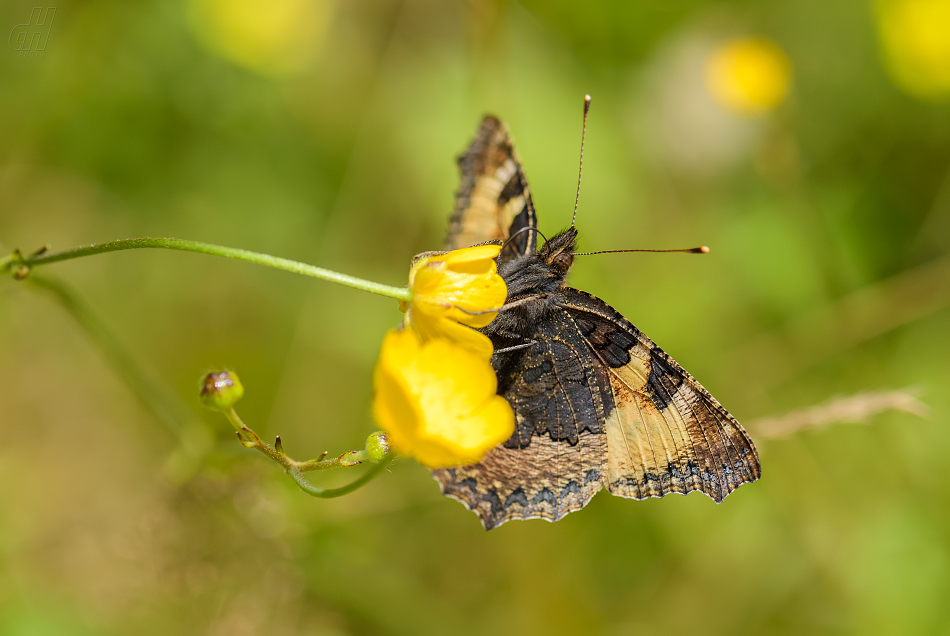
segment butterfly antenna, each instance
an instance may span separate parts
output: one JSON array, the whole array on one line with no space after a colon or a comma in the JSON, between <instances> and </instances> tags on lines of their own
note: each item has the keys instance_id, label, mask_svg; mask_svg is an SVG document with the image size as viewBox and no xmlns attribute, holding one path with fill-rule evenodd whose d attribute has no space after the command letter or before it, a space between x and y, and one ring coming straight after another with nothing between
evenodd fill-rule
<instances>
[{"instance_id":1,"label":"butterfly antenna","mask_svg":"<svg viewBox=\"0 0 950 636\"><path fill-rule=\"evenodd\" d=\"M700 247L680 249L669 249L665 250L649 249L633 249L609 250L581 253L574 253L575 256L584 255L591 255L613 253L642 252L663 253L673 253L677 252L684 253L688 253L705 254L710 252L710 249L706 246L700 246Z\"/></svg>"},{"instance_id":2,"label":"butterfly antenna","mask_svg":"<svg viewBox=\"0 0 950 636\"><path fill-rule=\"evenodd\" d=\"M583 123L580 156L578 180L573 214L571 228L574 228L579 200L582 172L584 148L584 144L586 136L586 123L591 101L590 95L585 95L584 102Z\"/></svg>"},{"instance_id":3,"label":"butterfly antenna","mask_svg":"<svg viewBox=\"0 0 950 636\"><path fill-rule=\"evenodd\" d=\"M521 234L530 231L536 232L543 237L546 243L548 240L547 238L537 227L527 226L522 228L509 237L502 245L502 251L512 241L516 238Z\"/></svg>"}]
</instances>

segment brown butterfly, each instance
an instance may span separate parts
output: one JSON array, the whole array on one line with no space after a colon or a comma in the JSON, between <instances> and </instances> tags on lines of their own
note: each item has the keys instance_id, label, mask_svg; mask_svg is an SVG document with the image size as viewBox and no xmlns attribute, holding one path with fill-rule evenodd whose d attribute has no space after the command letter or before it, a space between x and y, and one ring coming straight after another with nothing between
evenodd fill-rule
<instances>
[{"instance_id":1,"label":"brown butterfly","mask_svg":"<svg viewBox=\"0 0 950 636\"><path fill-rule=\"evenodd\" d=\"M743 427L686 371L612 307L590 294L566 286L566 276L574 260L577 232L573 226L537 247L537 220L526 179L506 127L495 116L486 116L467 152L458 159L462 180L445 243L447 250L493 241L507 242L498 259L498 270L508 286L507 306L484 331L496 347L491 361L498 378L498 393L508 400L516 416L515 432L508 441L490 451L480 463L463 467L432 470L445 495L459 500L478 515L487 530L510 520L538 518L556 521L581 508L602 488L622 497L641 499L699 490L718 503L742 484L760 478L760 465L755 447Z\"/></svg>"}]
</instances>

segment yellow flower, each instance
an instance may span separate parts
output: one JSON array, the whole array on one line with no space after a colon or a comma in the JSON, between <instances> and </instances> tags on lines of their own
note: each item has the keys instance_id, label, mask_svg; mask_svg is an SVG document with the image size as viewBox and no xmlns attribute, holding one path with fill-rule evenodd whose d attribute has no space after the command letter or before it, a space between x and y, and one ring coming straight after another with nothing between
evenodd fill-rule
<instances>
[{"instance_id":1,"label":"yellow flower","mask_svg":"<svg viewBox=\"0 0 950 636\"><path fill-rule=\"evenodd\" d=\"M950 96L950 0L880 0L877 4L877 24L888 72L895 83L905 92L922 99L938 99Z\"/></svg>"},{"instance_id":2,"label":"yellow flower","mask_svg":"<svg viewBox=\"0 0 950 636\"><path fill-rule=\"evenodd\" d=\"M329 0L270 0L264 3L253 0L192 0L188 3L192 26L203 43L214 52L239 65L266 76L282 76L299 73L306 69L319 52L330 25L333 3Z\"/></svg>"},{"instance_id":3,"label":"yellow flower","mask_svg":"<svg viewBox=\"0 0 950 636\"><path fill-rule=\"evenodd\" d=\"M419 258L411 267L409 285L413 295L407 307L406 325L416 331L423 341L438 338L447 338L488 359L492 353L492 343L487 337L473 329L487 326L498 313L492 312L478 314L466 313L483 311L499 307L506 301L507 289L504 280L498 275L495 259L502 248L497 245L482 245Z\"/></svg>"},{"instance_id":4,"label":"yellow flower","mask_svg":"<svg viewBox=\"0 0 950 636\"><path fill-rule=\"evenodd\" d=\"M727 42L718 48L709 60L706 71L706 83L711 94L722 106L741 114L756 114L770 110L783 101L788 92L791 74L789 61L783 51L772 42L761 38L744 38Z\"/></svg>"},{"instance_id":5,"label":"yellow flower","mask_svg":"<svg viewBox=\"0 0 950 636\"><path fill-rule=\"evenodd\" d=\"M433 468L464 465L479 462L487 451L508 439L514 431L514 415L506 400L496 394L497 380L492 368L484 358L447 339L437 337L424 343L412 329L391 330L384 338L379 360L374 372L373 414L380 426L389 434L393 449L399 454L413 456L422 464Z\"/></svg>"}]
</instances>

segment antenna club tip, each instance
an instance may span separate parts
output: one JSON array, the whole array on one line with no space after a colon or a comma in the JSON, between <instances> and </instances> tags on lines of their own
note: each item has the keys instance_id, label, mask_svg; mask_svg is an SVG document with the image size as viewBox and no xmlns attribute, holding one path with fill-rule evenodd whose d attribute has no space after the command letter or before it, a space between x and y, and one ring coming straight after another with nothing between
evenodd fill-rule
<instances>
[{"instance_id":1,"label":"antenna club tip","mask_svg":"<svg viewBox=\"0 0 950 636\"><path fill-rule=\"evenodd\" d=\"M587 94L584 99L585 103L590 103L591 99L591 95Z\"/></svg>"},{"instance_id":2,"label":"antenna club tip","mask_svg":"<svg viewBox=\"0 0 950 636\"><path fill-rule=\"evenodd\" d=\"M698 253L706 254L710 252L710 248L707 246L702 246L696 249Z\"/></svg>"}]
</instances>

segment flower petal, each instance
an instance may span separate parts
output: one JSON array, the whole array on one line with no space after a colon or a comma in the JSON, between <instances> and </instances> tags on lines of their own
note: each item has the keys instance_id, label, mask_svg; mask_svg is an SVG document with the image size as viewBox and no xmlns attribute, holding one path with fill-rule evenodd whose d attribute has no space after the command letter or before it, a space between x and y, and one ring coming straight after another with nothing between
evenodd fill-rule
<instances>
[{"instance_id":1,"label":"flower petal","mask_svg":"<svg viewBox=\"0 0 950 636\"><path fill-rule=\"evenodd\" d=\"M436 318L422 312L411 309L407 316L409 324L419 335L424 340L439 338L447 338L468 349L480 357L486 360L490 358L493 352L493 346L490 339L483 334L471 328L447 318Z\"/></svg>"},{"instance_id":2,"label":"flower petal","mask_svg":"<svg viewBox=\"0 0 950 636\"><path fill-rule=\"evenodd\" d=\"M504 303L507 297L507 286L497 271L496 258L502 247L498 245L484 245L443 253L436 253L416 259L410 271L409 285L413 293L407 308L406 325L415 330L424 340L440 337L448 338L470 348L484 358L491 356L491 344L488 339L461 326L480 328L487 326L497 315L496 309Z\"/></svg>"},{"instance_id":3,"label":"flower petal","mask_svg":"<svg viewBox=\"0 0 950 636\"><path fill-rule=\"evenodd\" d=\"M415 456L419 462L431 467L444 467L476 463L489 450L510 437L514 430L514 415L508 403L496 394L497 379L487 359L474 353L452 340L437 337L424 343L412 329L388 332L384 339L379 361L374 372L373 414L379 424L390 434L393 447L399 454ZM457 328L475 332L455 323Z\"/></svg>"},{"instance_id":4,"label":"flower petal","mask_svg":"<svg viewBox=\"0 0 950 636\"><path fill-rule=\"evenodd\" d=\"M467 263L480 262L494 262L501 250L501 245L480 245L451 251L439 258L453 267Z\"/></svg>"}]
</instances>

